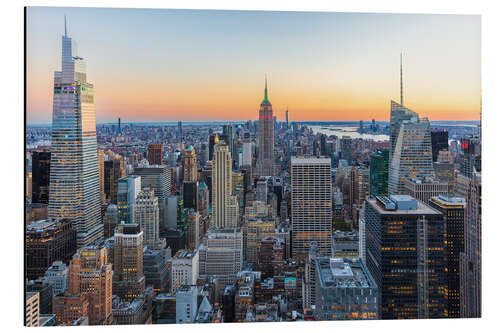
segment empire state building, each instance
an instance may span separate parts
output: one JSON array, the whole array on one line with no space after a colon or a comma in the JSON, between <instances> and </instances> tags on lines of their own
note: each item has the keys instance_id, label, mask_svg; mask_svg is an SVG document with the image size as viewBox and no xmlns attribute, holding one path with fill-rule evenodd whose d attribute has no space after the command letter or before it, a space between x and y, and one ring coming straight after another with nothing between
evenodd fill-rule
<instances>
[{"instance_id":1,"label":"empire state building","mask_svg":"<svg viewBox=\"0 0 500 333\"><path fill-rule=\"evenodd\" d=\"M265 92L264 99L260 106L258 128L258 148L259 146L257 165L257 175L262 176L275 176L274 167L274 124L272 106L268 99L267 84L267 79L266 77L265 86Z\"/></svg>"}]
</instances>

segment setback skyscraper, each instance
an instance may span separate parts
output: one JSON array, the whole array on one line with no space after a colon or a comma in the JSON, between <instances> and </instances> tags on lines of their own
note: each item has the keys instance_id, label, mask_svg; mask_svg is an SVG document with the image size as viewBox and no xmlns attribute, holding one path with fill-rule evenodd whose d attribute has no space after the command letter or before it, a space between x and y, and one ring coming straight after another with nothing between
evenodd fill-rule
<instances>
[{"instance_id":1,"label":"setback skyscraper","mask_svg":"<svg viewBox=\"0 0 500 333\"><path fill-rule=\"evenodd\" d=\"M403 106L402 79L402 65L401 68L401 103L391 101L390 128L389 178L388 195L405 194L404 186L405 180L409 178L416 177L425 178L429 177L433 178L434 174L432 156L432 148L430 130L430 121L426 118L420 119L418 113L410 110Z\"/></svg>"},{"instance_id":2,"label":"setback skyscraper","mask_svg":"<svg viewBox=\"0 0 500 333\"><path fill-rule=\"evenodd\" d=\"M258 132L258 148L259 146L257 165L257 175L262 176L274 176L274 127L272 106L268 99L267 84L267 79L266 77L265 88L265 95L260 107L259 113Z\"/></svg>"},{"instance_id":3,"label":"setback skyscraper","mask_svg":"<svg viewBox=\"0 0 500 333\"><path fill-rule=\"evenodd\" d=\"M76 43L67 35L65 26L65 33L62 39L62 71L55 71L54 78L52 131L49 198L48 215L52 218L66 218L71 219L74 227L77 231L77 243L79 247L89 245L103 237L103 228L100 209L101 203L100 185L98 169L96 131L93 84L87 82L86 75L86 66L84 60L77 55Z\"/></svg>"}]
</instances>

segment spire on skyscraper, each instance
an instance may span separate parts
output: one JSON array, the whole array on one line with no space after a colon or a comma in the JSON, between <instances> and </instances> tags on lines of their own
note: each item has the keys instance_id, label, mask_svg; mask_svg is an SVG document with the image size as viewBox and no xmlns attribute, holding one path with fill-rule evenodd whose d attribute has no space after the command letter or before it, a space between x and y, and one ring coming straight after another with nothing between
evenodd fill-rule
<instances>
[{"instance_id":1,"label":"spire on skyscraper","mask_svg":"<svg viewBox=\"0 0 500 333\"><path fill-rule=\"evenodd\" d=\"M268 102L267 86L267 74L265 77L265 96L263 102L264 102L268 103L269 101Z\"/></svg>"},{"instance_id":2,"label":"spire on skyscraper","mask_svg":"<svg viewBox=\"0 0 500 333\"><path fill-rule=\"evenodd\" d=\"M64 15L64 29L65 33L64 36L67 37L67 28L66 15Z\"/></svg>"},{"instance_id":3,"label":"spire on skyscraper","mask_svg":"<svg viewBox=\"0 0 500 333\"><path fill-rule=\"evenodd\" d=\"M402 60L402 51L400 54L400 104L403 105L403 77Z\"/></svg>"}]
</instances>

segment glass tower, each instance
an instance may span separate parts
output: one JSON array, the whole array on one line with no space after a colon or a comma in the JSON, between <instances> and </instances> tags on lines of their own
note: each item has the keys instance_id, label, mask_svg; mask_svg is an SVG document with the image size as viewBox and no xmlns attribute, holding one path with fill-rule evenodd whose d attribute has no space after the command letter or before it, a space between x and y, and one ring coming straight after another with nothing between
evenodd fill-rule
<instances>
[{"instance_id":1,"label":"glass tower","mask_svg":"<svg viewBox=\"0 0 500 333\"><path fill-rule=\"evenodd\" d=\"M83 58L77 56L76 43L65 33L62 39L62 70L54 73L54 81L51 162L50 166L49 217L56 218L70 218L77 231L77 243L78 247L86 246L103 237L103 228L100 209L101 201L97 154L96 130L93 85L86 80L86 67Z\"/></svg>"},{"instance_id":2,"label":"glass tower","mask_svg":"<svg viewBox=\"0 0 500 333\"><path fill-rule=\"evenodd\" d=\"M370 196L375 197L381 195L386 196L388 188L388 170L389 150L377 150L376 153L370 155Z\"/></svg>"},{"instance_id":3,"label":"glass tower","mask_svg":"<svg viewBox=\"0 0 500 333\"><path fill-rule=\"evenodd\" d=\"M391 147L389 159L389 180L388 189L389 195L405 193L404 184L406 179L411 178L434 178L434 174L432 158L432 148L430 130L430 121L426 118L420 119L418 114L391 100L391 108L390 143Z\"/></svg>"}]
</instances>

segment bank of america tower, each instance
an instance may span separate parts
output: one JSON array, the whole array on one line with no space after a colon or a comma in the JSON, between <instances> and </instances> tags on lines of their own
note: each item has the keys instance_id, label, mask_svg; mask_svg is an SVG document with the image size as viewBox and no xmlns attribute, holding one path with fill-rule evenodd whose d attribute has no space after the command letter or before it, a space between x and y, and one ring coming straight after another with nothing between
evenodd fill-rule
<instances>
[{"instance_id":1,"label":"bank of america tower","mask_svg":"<svg viewBox=\"0 0 500 333\"><path fill-rule=\"evenodd\" d=\"M67 34L65 21L65 32L62 38L62 70L54 72L54 85L50 177L49 206L49 218L67 218L73 221L73 226L77 231L77 243L79 247L91 244L103 237L103 227L101 221L100 208L101 202L99 181L93 85L86 81L86 68L84 59L78 56L76 44Z\"/></svg>"}]
</instances>

